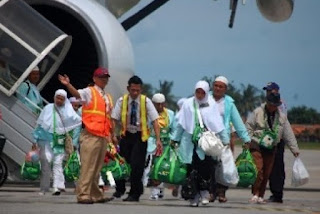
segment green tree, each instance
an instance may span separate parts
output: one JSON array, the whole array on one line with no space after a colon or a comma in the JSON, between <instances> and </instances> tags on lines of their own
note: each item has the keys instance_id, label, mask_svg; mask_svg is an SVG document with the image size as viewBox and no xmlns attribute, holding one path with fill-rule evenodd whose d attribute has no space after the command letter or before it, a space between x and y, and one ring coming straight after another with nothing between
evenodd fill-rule
<instances>
[{"instance_id":1,"label":"green tree","mask_svg":"<svg viewBox=\"0 0 320 214\"><path fill-rule=\"evenodd\" d=\"M315 109L306 107L307 106L300 106L298 107L292 107L288 112L288 118L291 124L320 124L320 113L318 113Z\"/></svg>"},{"instance_id":2,"label":"green tree","mask_svg":"<svg viewBox=\"0 0 320 214\"><path fill-rule=\"evenodd\" d=\"M150 98L151 99L153 95L155 90L152 85L148 83L144 83L142 86L142 94L143 94Z\"/></svg>"},{"instance_id":3,"label":"green tree","mask_svg":"<svg viewBox=\"0 0 320 214\"><path fill-rule=\"evenodd\" d=\"M254 86L250 84L249 83L246 87L244 84L241 84L241 88L242 88L241 92L242 96L240 102L241 103L237 103L237 107L241 115L245 116L245 117L251 112L258 106L263 102L265 101L265 96L262 90L261 90Z\"/></svg>"},{"instance_id":4,"label":"green tree","mask_svg":"<svg viewBox=\"0 0 320 214\"><path fill-rule=\"evenodd\" d=\"M176 105L177 99L172 93L173 81L165 81L167 80L161 81L160 79L159 84L159 89L155 91L158 93L162 93L165 96L166 100L166 106L170 109L175 111L177 108L177 103Z\"/></svg>"}]
</instances>

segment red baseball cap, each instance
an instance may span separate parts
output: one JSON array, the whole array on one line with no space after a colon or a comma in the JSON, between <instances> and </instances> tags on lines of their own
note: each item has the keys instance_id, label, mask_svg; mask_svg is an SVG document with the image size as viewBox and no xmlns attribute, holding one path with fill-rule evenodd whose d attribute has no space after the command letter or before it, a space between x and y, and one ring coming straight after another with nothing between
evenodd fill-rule
<instances>
[{"instance_id":1,"label":"red baseball cap","mask_svg":"<svg viewBox=\"0 0 320 214\"><path fill-rule=\"evenodd\" d=\"M110 76L109 72L107 68L99 67L94 71L94 72L93 76L96 77L110 77Z\"/></svg>"}]
</instances>

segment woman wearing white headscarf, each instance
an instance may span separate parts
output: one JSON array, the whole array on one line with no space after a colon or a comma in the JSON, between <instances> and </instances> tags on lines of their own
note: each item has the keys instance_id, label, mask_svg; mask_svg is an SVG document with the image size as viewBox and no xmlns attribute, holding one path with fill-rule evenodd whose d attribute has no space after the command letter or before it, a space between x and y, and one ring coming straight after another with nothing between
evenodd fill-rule
<instances>
[{"instance_id":1,"label":"woman wearing white headscarf","mask_svg":"<svg viewBox=\"0 0 320 214\"><path fill-rule=\"evenodd\" d=\"M66 132L72 132L73 130L81 125L81 117L73 110L72 106L67 98L67 91L60 89L55 92L54 99L54 103L46 105L39 116L36 129L32 133L34 138L40 149L41 174L40 181L40 195L43 195L49 191L50 185L51 163L52 161L53 181L53 195L60 195L60 190L65 190L65 182L62 165L63 160L65 156L64 142L66 134Z\"/></svg>"},{"instance_id":2,"label":"woman wearing white headscarf","mask_svg":"<svg viewBox=\"0 0 320 214\"><path fill-rule=\"evenodd\" d=\"M179 155L184 163L188 164L188 176L192 170L196 170L201 179L198 179L198 188L199 192L194 199L190 200L190 206L198 206L200 198L203 205L209 204L209 185L212 173L210 169L212 169L214 164L212 157L206 156L203 150L197 146L192 141L192 135L196 126L195 107L199 109L205 128L210 131L216 132L223 142L227 139L222 119L220 116L216 103L209 94L210 87L206 81L198 81L195 87L195 95L192 97L185 100L177 117L177 126L175 132L173 133L172 140L176 142L180 142L179 151ZM200 185L200 181L203 184L208 184L206 185Z\"/></svg>"}]
</instances>

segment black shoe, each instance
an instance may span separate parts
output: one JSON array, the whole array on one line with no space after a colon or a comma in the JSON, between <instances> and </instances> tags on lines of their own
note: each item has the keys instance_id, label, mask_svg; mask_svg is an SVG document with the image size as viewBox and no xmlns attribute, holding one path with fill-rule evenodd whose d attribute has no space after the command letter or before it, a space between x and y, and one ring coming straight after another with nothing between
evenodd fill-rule
<instances>
[{"instance_id":1,"label":"black shoe","mask_svg":"<svg viewBox=\"0 0 320 214\"><path fill-rule=\"evenodd\" d=\"M113 193L113 197L117 198L121 198L122 195L124 195L124 193L117 191Z\"/></svg>"},{"instance_id":2,"label":"black shoe","mask_svg":"<svg viewBox=\"0 0 320 214\"><path fill-rule=\"evenodd\" d=\"M135 197L129 195L127 198L123 199L123 201L132 202L139 202L139 198Z\"/></svg>"},{"instance_id":3,"label":"black shoe","mask_svg":"<svg viewBox=\"0 0 320 214\"><path fill-rule=\"evenodd\" d=\"M266 201L268 202L279 203L283 203L283 200L279 198L275 198L274 196L270 196L268 200Z\"/></svg>"}]
</instances>

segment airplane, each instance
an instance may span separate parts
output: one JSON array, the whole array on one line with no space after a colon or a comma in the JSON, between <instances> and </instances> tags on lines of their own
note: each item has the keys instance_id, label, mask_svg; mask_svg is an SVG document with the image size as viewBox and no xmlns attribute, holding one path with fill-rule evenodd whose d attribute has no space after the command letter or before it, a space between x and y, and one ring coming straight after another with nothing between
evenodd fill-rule
<instances>
[{"instance_id":1,"label":"airplane","mask_svg":"<svg viewBox=\"0 0 320 214\"><path fill-rule=\"evenodd\" d=\"M144 3L147 1L133 0L0 0L0 108L2 112L2 120L0 120L0 132L6 136L6 143L3 150L6 161L9 165L9 175L14 180L19 180L19 166L23 165L25 154L30 150L33 140L31 134L36 122L37 117L14 96L18 87L27 77L33 67L38 66L41 72L41 80L37 87L46 102L52 102L54 93L58 89L62 87L57 78L57 74L67 74L76 88L84 88L91 82L93 70L100 65L109 68L111 76L107 89L116 99L126 92L127 81L134 73L134 58L132 46L126 32L140 21L169 1L170 0L152 0L140 10L120 23L117 19L138 4ZM259 10L264 17L273 22L280 22L289 19L293 11L294 0L256 0ZM232 28L237 7L238 0L230 0L231 15L228 27Z\"/></svg>"}]
</instances>

